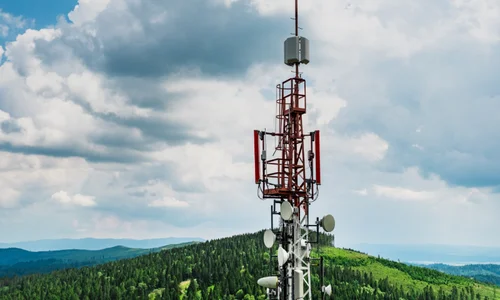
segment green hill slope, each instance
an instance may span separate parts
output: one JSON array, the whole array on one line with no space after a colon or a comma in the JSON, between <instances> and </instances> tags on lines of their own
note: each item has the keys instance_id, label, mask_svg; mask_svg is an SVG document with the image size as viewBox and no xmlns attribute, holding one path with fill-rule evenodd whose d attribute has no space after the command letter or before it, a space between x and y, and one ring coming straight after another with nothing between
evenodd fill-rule
<instances>
[{"instance_id":1,"label":"green hill slope","mask_svg":"<svg viewBox=\"0 0 500 300\"><path fill-rule=\"evenodd\" d=\"M356 251L333 248L323 248L320 253L327 258L325 261L330 270L333 268L347 268L363 274L362 277L368 276L368 280L363 277L361 285L365 285L364 289L373 290L377 285L374 281L379 281L378 286L380 289L380 282L384 285L388 284L394 288L398 288L406 295L405 299L419 299L419 294L423 293L424 299L437 299L425 296L427 294L433 294L439 299L445 299L446 294L451 299L478 299L478 294L480 299L500 299L500 290L497 294L495 286L482 283L478 281L464 277L450 275L434 270L426 268L408 265L367 255ZM330 273L330 280L334 280L334 276Z\"/></svg>"},{"instance_id":2,"label":"green hill slope","mask_svg":"<svg viewBox=\"0 0 500 300\"><path fill-rule=\"evenodd\" d=\"M32 252L16 248L0 249L0 277L25 275L33 273L45 273L61 269L95 265L116 260L136 257L142 255L162 251L160 250L185 246L194 243L189 241L188 243L169 245L164 247L151 249L136 249L120 246L99 250L70 250L48 251Z\"/></svg>"},{"instance_id":3,"label":"green hill slope","mask_svg":"<svg viewBox=\"0 0 500 300\"><path fill-rule=\"evenodd\" d=\"M421 265L425 267L446 273L454 275L458 275L467 277L471 277L481 281L490 283L495 284L500 286L500 265L492 264L473 264L461 266L452 266L444 264L433 264L429 265Z\"/></svg>"},{"instance_id":4,"label":"green hill slope","mask_svg":"<svg viewBox=\"0 0 500 300\"><path fill-rule=\"evenodd\" d=\"M142 256L131 259L116 261L97 266L63 270L44 275L32 275L24 277L0 280L0 299L180 299L264 299L264 290L256 284L258 278L270 275L269 254L262 241L262 232L210 241ZM321 250L326 259L325 282L332 283L335 299L472 299L494 299L495 293L494 288L469 279L448 275L437 271L405 265L372 257L353 251L324 246ZM327 236L322 235L322 243L326 245L332 240ZM319 280L316 274L311 282L318 289ZM320 299L316 292L314 299ZM319 274L316 266L314 273Z\"/></svg>"}]
</instances>

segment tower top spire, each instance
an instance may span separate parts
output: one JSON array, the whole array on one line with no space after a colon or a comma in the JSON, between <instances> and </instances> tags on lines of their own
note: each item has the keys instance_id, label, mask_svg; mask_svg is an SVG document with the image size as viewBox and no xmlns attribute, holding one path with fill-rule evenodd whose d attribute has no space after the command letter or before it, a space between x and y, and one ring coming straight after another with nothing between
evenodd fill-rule
<instances>
[{"instance_id":1,"label":"tower top spire","mask_svg":"<svg viewBox=\"0 0 500 300\"><path fill-rule=\"evenodd\" d=\"M296 78L300 77L299 74L299 64L309 64L309 41L306 37L299 36L299 13L298 0L294 0L295 4L295 15L294 19L295 23L295 35L285 40L284 47L284 64L295 67L295 72Z\"/></svg>"},{"instance_id":2,"label":"tower top spire","mask_svg":"<svg viewBox=\"0 0 500 300\"><path fill-rule=\"evenodd\" d=\"M294 0L295 2L295 36L298 36L298 32L299 28L298 23L298 0Z\"/></svg>"}]
</instances>

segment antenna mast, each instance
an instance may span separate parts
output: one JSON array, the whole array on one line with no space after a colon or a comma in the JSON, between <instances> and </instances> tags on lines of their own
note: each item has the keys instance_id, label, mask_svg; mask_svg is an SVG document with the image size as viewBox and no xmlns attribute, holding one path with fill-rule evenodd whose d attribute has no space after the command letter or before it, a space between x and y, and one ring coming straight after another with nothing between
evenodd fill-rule
<instances>
[{"instance_id":1,"label":"antenna mast","mask_svg":"<svg viewBox=\"0 0 500 300\"><path fill-rule=\"evenodd\" d=\"M298 0L295 0L295 19L294 17L295 23L295 37L296 37L300 36L298 34L299 29L298 22ZM297 62L296 64L295 62L295 69L296 77L299 77L299 64L301 64Z\"/></svg>"},{"instance_id":2,"label":"antenna mast","mask_svg":"<svg viewBox=\"0 0 500 300\"><path fill-rule=\"evenodd\" d=\"M314 224L309 223L309 205L316 200L318 195L318 187L321 183L320 160L320 134L318 130L304 134L303 123L303 116L306 112L306 82L299 74L299 64L309 64L309 40L299 35L298 0L294 0L295 4L295 35L286 39L284 43L284 64L295 67L295 76L277 85L277 105L278 109L276 117L279 126L276 132L254 130L255 182L259 188L259 199L273 199L271 207L271 229L264 233L264 243L271 251L271 261L277 257L278 265L271 271L279 274L259 279L258 284L267 288L269 299L291 300L302 299L312 299L311 272L311 245L319 242L319 226L328 232L334 231L335 219L329 214L321 219L317 218ZM268 136L277 139L273 157L267 159L267 145L266 141ZM321 286L323 296L331 294L331 286ZM316 240L310 240L310 228L315 228ZM273 221L276 215L280 215L278 228L274 228ZM275 240L278 240L278 250L275 256L272 251ZM307 162L305 158L307 144L309 144L307 155Z\"/></svg>"}]
</instances>

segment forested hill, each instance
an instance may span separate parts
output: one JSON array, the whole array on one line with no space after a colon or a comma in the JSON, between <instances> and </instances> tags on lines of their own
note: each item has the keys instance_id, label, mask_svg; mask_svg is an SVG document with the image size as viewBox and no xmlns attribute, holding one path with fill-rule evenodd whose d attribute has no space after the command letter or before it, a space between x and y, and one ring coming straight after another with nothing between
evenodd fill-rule
<instances>
[{"instance_id":1,"label":"forested hill","mask_svg":"<svg viewBox=\"0 0 500 300\"><path fill-rule=\"evenodd\" d=\"M100 250L68 250L48 251L32 252L16 248L0 249L0 277L26 275L34 273L46 273L60 269L71 268L86 266L91 266L121 259L131 258L150 253L157 252L167 249L189 245L197 242L186 242L188 243L168 245L160 248L144 249L137 249L118 246Z\"/></svg>"},{"instance_id":2,"label":"forested hill","mask_svg":"<svg viewBox=\"0 0 500 300\"><path fill-rule=\"evenodd\" d=\"M424 267L444 272L450 274L464 276L468 277L472 277L483 282L493 283L500 286L500 265L492 264L473 264L461 266L452 266L444 264L431 264Z\"/></svg>"},{"instance_id":3,"label":"forested hill","mask_svg":"<svg viewBox=\"0 0 500 300\"><path fill-rule=\"evenodd\" d=\"M205 242L96 266L58 271L45 275L32 275L20 278L4 279L0 280L0 299L180 299L264 299L264 289L255 284L258 278L270 275L269 254L262 241L262 232ZM494 299L495 293L494 288L469 279L444 274L433 270L410 266L372 257L353 251L324 246L320 250L326 257L325 282L332 284L335 299ZM322 243L326 245L331 243L331 237L322 235ZM313 278L313 284L318 292L319 279L316 274ZM316 292L314 299L321 299ZM316 268L312 273L319 274Z\"/></svg>"}]
</instances>

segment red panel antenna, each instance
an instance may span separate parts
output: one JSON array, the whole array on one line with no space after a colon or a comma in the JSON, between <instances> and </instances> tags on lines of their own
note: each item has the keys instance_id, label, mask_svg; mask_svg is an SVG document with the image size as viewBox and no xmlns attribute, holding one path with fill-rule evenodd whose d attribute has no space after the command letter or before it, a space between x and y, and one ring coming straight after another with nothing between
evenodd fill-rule
<instances>
[{"instance_id":1,"label":"red panel antenna","mask_svg":"<svg viewBox=\"0 0 500 300\"><path fill-rule=\"evenodd\" d=\"M320 156L320 131L318 130L316 131L315 132L315 139L314 137L315 145L315 158L316 178L316 182L319 186L321 183L321 166L320 161L321 163Z\"/></svg>"},{"instance_id":2,"label":"red panel antenna","mask_svg":"<svg viewBox=\"0 0 500 300\"><path fill-rule=\"evenodd\" d=\"M260 157L259 144L259 132L258 130L254 130L254 158L255 178L255 182L257 185L260 181Z\"/></svg>"}]
</instances>

